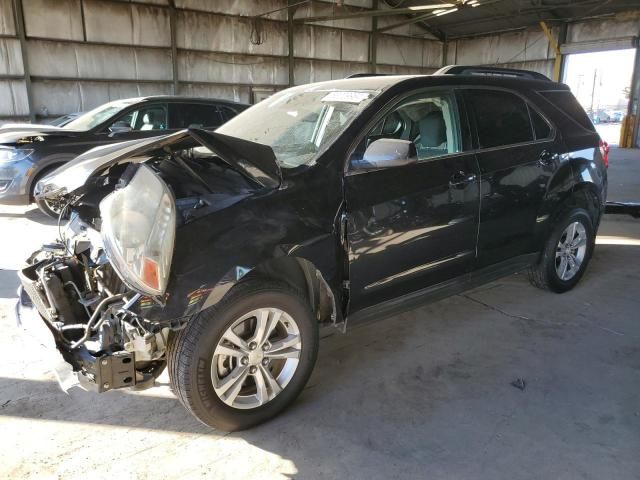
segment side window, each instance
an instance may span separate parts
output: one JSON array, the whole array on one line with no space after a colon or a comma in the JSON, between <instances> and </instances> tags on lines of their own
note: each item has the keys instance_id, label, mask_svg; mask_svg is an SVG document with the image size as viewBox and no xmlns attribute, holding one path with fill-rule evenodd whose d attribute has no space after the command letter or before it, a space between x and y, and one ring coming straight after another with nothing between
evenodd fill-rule
<instances>
[{"instance_id":1,"label":"side window","mask_svg":"<svg viewBox=\"0 0 640 480\"><path fill-rule=\"evenodd\" d=\"M399 139L412 141L415 145L419 160L427 160L431 158L461 151L459 130L454 97L447 94L436 94L429 92L414 95L404 100L371 128L352 155L351 160L361 160L367 147L374 141L384 138Z\"/></svg>"},{"instance_id":2,"label":"side window","mask_svg":"<svg viewBox=\"0 0 640 480\"><path fill-rule=\"evenodd\" d=\"M167 126L167 109L166 104L153 104L144 106L138 109L133 110L120 117L108 127L110 131L119 131L123 132L130 131L166 130Z\"/></svg>"},{"instance_id":3,"label":"side window","mask_svg":"<svg viewBox=\"0 0 640 480\"><path fill-rule=\"evenodd\" d=\"M220 106L219 109L222 112L223 116L223 121L225 122L236 116L239 113L237 112L231 108L226 106Z\"/></svg>"},{"instance_id":4,"label":"side window","mask_svg":"<svg viewBox=\"0 0 640 480\"><path fill-rule=\"evenodd\" d=\"M529 111L534 130L536 140L544 139L549 138L551 133L551 129L549 125L539 113L533 109L529 107Z\"/></svg>"},{"instance_id":5,"label":"side window","mask_svg":"<svg viewBox=\"0 0 640 480\"><path fill-rule=\"evenodd\" d=\"M195 103L191 104L169 103L170 123L170 128L174 129L195 128L213 128L222 125L224 121L218 107L214 105L200 104Z\"/></svg>"},{"instance_id":6,"label":"side window","mask_svg":"<svg viewBox=\"0 0 640 480\"><path fill-rule=\"evenodd\" d=\"M582 107L570 91L566 90L561 91L546 91L538 92L558 109L564 113L569 118L584 128L591 131L595 131L595 128Z\"/></svg>"},{"instance_id":7,"label":"side window","mask_svg":"<svg viewBox=\"0 0 640 480\"><path fill-rule=\"evenodd\" d=\"M475 118L479 144L480 148L487 148L515 144L533 140L533 132L527 105L521 98L511 93L502 91L473 89L465 92L467 103Z\"/></svg>"}]
</instances>

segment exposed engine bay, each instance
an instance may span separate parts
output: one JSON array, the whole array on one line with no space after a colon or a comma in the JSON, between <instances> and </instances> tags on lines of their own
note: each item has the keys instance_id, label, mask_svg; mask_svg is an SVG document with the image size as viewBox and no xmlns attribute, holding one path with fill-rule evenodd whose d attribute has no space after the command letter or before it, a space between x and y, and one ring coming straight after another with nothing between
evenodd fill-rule
<instances>
[{"instance_id":1,"label":"exposed engine bay","mask_svg":"<svg viewBox=\"0 0 640 480\"><path fill-rule=\"evenodd\" d=\"M68 236L62 242L46 245L29 259L30 265L19 273L25 291L53 334L57 348L77 373L82 386L101 392L112 389L149 383L164 369L164 359L170 328L160 326L137 315L128 309L142 296L128 289L115 272L106 257L99 232L84 223L75 215L64 233Z\"/></svg>"},{"instance_id":2,"label":"exposed engine bay","mask_svg":"<svg viewBox=\"0 0 640 480\"><path fill-rule=\"evenodd\" d=\"M184 131L170 136L137 142L127 142L128 148L110 146L107 152L95 150L86 153L42 181L36 193L66 204L61 216L68 216L68 223L62 229L59 222L59 238L53 243L44 245L27 260L28 266L19 273L24 294L28 297L23 304L36 310L52 335L58 350L77 375L80 385L86 389L101 392L130 386L149 387L164 368L171 331L181 328L187 319L157 321L142 314L137 306L142 302L163 306L170 293L168 288L176 228L246 196L260 187L260 169L256 166L250 171L225 157L197 137L211 133Z\"/></svg>"}]
</instances>

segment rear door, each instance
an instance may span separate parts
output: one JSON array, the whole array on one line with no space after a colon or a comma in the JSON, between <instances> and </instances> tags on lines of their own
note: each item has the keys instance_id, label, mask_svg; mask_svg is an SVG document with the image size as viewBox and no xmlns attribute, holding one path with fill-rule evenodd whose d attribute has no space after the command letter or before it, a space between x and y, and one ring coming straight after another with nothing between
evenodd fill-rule
<instances>
[{"instance_id":1,"label":"rear door","mask_svg":"<svg viewBox=\"0 0 640 480\"><path fill-rule=\"evenodd\" d=\"M538 217L548 184L559 163L558 155L562 150L551 125L535 107L515 92L500 89L470 88L464 90L465 103L468 109L478 148L477 156L480 170L480 223L478 239L478 258L476 267L487 266L515 256L533 251L535 244L536 225L547 219Z\"/></svg>"},{"instance_id":2,"label":"rear door","mask_svg":"<svg viewBox=\"0 0 640 480\"><path fill-rule=\"evenodd\" d=\"M414 141L418 155L418 162L410 165L369 170L351 170L345 176L345 191L349 256L350 309L352 313L365 307L411 293L466 273L473 264L475 256L479 191L477 165L474 152L466 152L463 147L462 128L466 123L466 117L461 119L453 92L422 91L405 97L381 115L365 133L351 157L352 165L361 160L367 145L381 137Z\"/></svg>"}]
</instances>

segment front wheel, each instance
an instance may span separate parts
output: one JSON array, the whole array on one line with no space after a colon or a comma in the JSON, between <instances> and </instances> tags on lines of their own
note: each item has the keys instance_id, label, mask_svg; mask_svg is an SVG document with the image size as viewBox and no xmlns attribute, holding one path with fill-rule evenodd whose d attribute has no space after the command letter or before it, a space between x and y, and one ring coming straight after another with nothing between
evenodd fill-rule
<instances>
[{"instance_id":1,"label":"front wheel","mask_svg":"<svg viewBox=\"0 0 640 480\"><path fill-rule=\"evenodd\" d=\"M275 416L295 400L308 380L314 366L318 349L318 325L303 295L286 285L278 282L252 280L239 284L217 305L200 313L188 323L171 344L168 361L171 384L181 403L204 424L226 431L242 430L263 422Z\"/></svg>"},{"instance_id":2,"label":"front wheel","mask_svg":"<svg viewBox=\"0 0 640 480\"><path fill-rule=\"evenodd\" d=\"M529 279L534 286L560 293L570 290L577 284L584 273L592 254L595 243L595 232L590 216L585 210L577 208L568 212L560 218L546 244L538 262L529 270Z\"/></svg>"},{"instance_id":3,"label":"front wheel","mask_svg":"<svg viewBox=\"0 0 640 480\"><path fill-rule=\"evenodd\" d=\"M35 202L40 211L49 217L55 219L59 219L61 213L65 206L62 202L58 202L49 200L42 198L36 198ZM68 216L66 211L63 220Z\"/></svg>"}]
</instances>

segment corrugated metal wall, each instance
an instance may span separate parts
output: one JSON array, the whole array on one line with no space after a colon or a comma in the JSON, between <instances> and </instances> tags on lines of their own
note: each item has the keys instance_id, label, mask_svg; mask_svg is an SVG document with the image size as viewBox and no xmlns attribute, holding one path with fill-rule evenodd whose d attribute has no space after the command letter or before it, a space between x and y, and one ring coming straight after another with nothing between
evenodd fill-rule
<instances>
[{"instance_id":1,"label":"corrugated metal wall","mask_svg":"<svg viewBox=\"0 0 640 480\"><path fill-rule=\"evenodd\" d=\"M339 78L352 73L371 71L372 18L360 18L306 24L295 22L293 28L293 58L289 58L286 0L175 0L173 8L168 0L0 0L0 119L29 117L29 106L25 76L31 81L32 109L38 116L49 117L75 111L85 111L112 99L153 94L177 94L226 98L246 102L288 86L290 60L295 84ZM552 75L554 53L542 31L537 28L509 33L450 41L445 48L442 42L430 39L419 26L414 24L377 34L376 67L378 72L404 74L429 73L446 64L488 64L530 69ZM637 34L638 16L569 25L567 36L569 42L599 41ZM315 1L297 8L294 19L335 13L337 6L329 1ZM373 0L345 0L340 12L372 8ZM379 17L379 28L398 22L398 17ZM277 9L283 9L264 17L257 26L252 16ZM22 30L19 12L21 6L24 26ZM256 26L260 32L260 43L256 41Z\"/></svg>"},{"instance_id":2,"label":"corrugated metal wall","mask_svg":"<svg viewBox=\"0 0 640 480\"><path fill-rule=\"evenodd\" d=\"M544 74L551 78L553 74L555 53L541 29L536 27L529 29L465 39L461 39L448 42L446 58L446 64L469 64L486 65L533 70ZM566 39L562 51L571 49L572 53L617 48L630 48L640 34L640 11L636 10L605 19L595 19L567 24ZM554 38L559 39L560 28L551 29Z\"/></svg>"},{"instance_id":3,"label":"corrugated metal wall","mask_svg":"<svg viewBox=\"0 0 640 480\"><path fill-rule=\"evenodd\" d=\"M512 32L474 38L457 40L449 43L447 51L447 64L453 64L491 65L511 68L519 68L537 71L551 77L555 55L547 39L540 28L522 31ZM557 30L552 32L557 36Z\"/></svg>"},{"instance_id":4,"label":"corrugated metal wall","mask_svg":"<svg viewBox=\"0 0 640 480\"><path fill-rule=\"evenodd\" d=\"M32 84L33 109L38 116L48 117L75 111L85 111L112 99L142 95L174 93L172 23L175 29L175 72L178 94L224 98L251 103L256 92L263 95L289 86L288 22L286 9L264 17L258 26L262 43L250 42L255 32L252 16L287 6L287 0L175 0L173 9L168 0L22 0L28 73ZM367 18L310 25L294 23L293 71L295 84L338 78L354 73L370 71L369 47L372 21ZM29 113L19 30L16 20L16 0L0 0L0 99L0 119L27 117ZM430 73L442 65L442 43L437 41L412 38L408 35L423 30L402 28L389 34L379 34L377 57L380 72L408 73ZM296 11L295 18L332 11L336 4L315 2ZM372 8L372 0L349 0L343 9Z\"/></svg>"}]
</instances>

